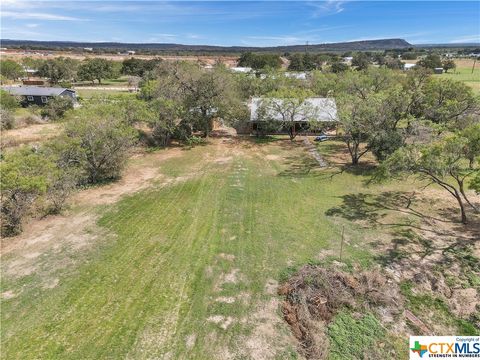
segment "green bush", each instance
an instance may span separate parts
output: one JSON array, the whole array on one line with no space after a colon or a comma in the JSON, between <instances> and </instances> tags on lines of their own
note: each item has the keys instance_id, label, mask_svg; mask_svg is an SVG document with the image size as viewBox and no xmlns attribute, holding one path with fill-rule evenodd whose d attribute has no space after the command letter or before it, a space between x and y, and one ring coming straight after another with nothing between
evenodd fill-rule
<instances>
[{"instance_id":1,"label":"green bush","mask_svg":"<svg viewBox=\"0 0 480 360\"><path fill-rule=\"evenodd\" d=\"M52 99L48 101L47 105L41 109L40 113L43 118L47 118L51 120L57 120L63 118L67 111L73 109L73 102L71 98L67 97L63 97L59 96Z\"/></svg>"},{"instance_id":2,"label":"green bush","mask_svg":"<svg viewBox=\"0 0 480 360\"><path fill-rule=\"evenodd\" d=\"M19 107L20 105L18 99L11 95L7 92L3 90L0 90L0 107L3 109L8 110L12 110Z\"/></svg>"},{"instance_id":3,"label":"green bush","mask_svg":"<svg viewBox=\"0 0 480 360\"><path fill-rule=\"evenodd\" d=\"M42 155L27 148L23 148L6 154L0 165L0 173L2 174L1 189L1 232L3 236L8 236L15 235L21 232L23 220L33 206L38 197L46 192L48 188L50 174L54 171L54 164L43 157Z\"/></svg>"},{"instance_id":4,"label":"green bush","mask_svg":"<svg viewBox=\"0 0 480 360\"><path fill-rule=\"evenodd\" d=\"M8 110L2 108L1 110L0 108L0 129L4 130L13 129L15 126L15 118L12 112Z\"/></svg>"},{"instance_id":5,"label":"green bush","mask_svg":"<svg viewBox=\"0 0 480 360\"><path fill-rule=\"evenodd\" d=\"M66 125L65 130L66 135L64 152L76 158L84 170L89 183L96 183L118 178L127 161L127 152L134 143L137 137L137 133L131 125L124 119L115 105L109 104L98 104L89 107L85 107L70 118Z\"/></svg>"}]
</instances>

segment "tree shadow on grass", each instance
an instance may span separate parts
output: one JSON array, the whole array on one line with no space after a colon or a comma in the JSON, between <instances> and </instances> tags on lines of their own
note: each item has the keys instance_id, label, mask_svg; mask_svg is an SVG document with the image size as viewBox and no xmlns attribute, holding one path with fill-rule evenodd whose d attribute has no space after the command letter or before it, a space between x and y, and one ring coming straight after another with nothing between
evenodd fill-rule
<instances>
[{"instance_id":1,"label":"tree shadow on grass","mask_svg":"<svg viewBox=\"0 0 480 360\"><path fill-rule=\"evenodd\" d=\"M390 191L377 194L349 194L342 196L342 202L339 206L328 209L325 214L329 216L339 216L352 222L359 221L365 222L371 227L384 227L392 237L389 245L379 241L370 245L380 250L375 259L384 266L394 263L420 261L427 258L430 265L438 265L444 268L450 264L457 263L480 272L480 260L473 255L473 248L476 242L480 241L480 224L479 217L470 213L470 223L466 225L460 223L457 208L440 211L438 217L431 216L423 213L415 208L420 200L415 192ZM401 219L388 222L387 215L394 212L404 215Z\"/></svg>"},{"instance_id":2,"label":"tree shadow on grass","mask_svg":"<svg viewBox=\"0 0 480 360\"><path fill-rule=\"evenodd\" d=\"M310 156L302 154L303 155L290 156L286 157L283 163L288 167L277 175L283 177L287 177L294 178L299 177L316 176L320 176L320 172L315 172L314 170L320 169L318 162Z\"/></svg>"},{"instance_id":3,"label":"tree shadow on grass","mask_svg":"<svg viewBox=\"0 0 480 360\"><path fill-rule=\"evenodd\" d=\"M325 214L328 216L340 216L348 220L353 221L361 220L370 222L373 225L388 225L378 221L385 216L387 211L394 211L420 218L434 218L419 211L414 209L413 205L417 199L415 192L393 191L388 191L377 194L369 194L363 193L353 194L349 194L341 196L343 203L339 206L328 209Z\"/></svg>"}]
</instances>

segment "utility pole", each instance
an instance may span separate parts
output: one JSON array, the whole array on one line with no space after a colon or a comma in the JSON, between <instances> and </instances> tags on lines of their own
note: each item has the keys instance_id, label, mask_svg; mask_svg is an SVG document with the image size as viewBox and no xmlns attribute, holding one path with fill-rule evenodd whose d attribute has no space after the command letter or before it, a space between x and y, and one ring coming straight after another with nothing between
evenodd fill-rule
<instances>
[{"instance_id":1,"label":"utility pole","mask_svg":"<svg viewBox=\"0 0 480 360\"><path fill-rule=\"evenodd\" d=\"M345 227L343 224L342 231L341 245L340 250L340 261L342 261L343 243L344 245L344 233Z\"/></svg>"}]
</instances>

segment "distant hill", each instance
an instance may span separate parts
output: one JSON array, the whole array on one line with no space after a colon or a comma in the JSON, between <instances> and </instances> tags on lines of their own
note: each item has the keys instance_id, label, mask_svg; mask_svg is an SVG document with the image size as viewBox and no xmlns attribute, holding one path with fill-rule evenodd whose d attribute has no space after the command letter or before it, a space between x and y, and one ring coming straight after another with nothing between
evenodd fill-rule
<instances>
[{"instance_id":1,"label":"distant hill","mask_svg":"<svg viewBox=\"0 0 480 360\"><path fill-rule=\"evenodd\" d=\"M66 49L75 49L92 48L98 50L121 51L131 50L136 51L171 52L204 52L227 53L238 53L247 51L264 52L292 52L305 51L306 45L296 45L269 47L216 46L206 45L190 45L159 43L143 43L89 42L50 41L17 40L5 39L0 41L2 47L33 49L49 49L53 50ZM369 40L349 42L334 43L314 44L308 45L308 50L313 52L328 51L352 51L375 50L401 49L413 47L412 45L403 39L383 39L381 40Z\"/></svg>"},{"instance_id":2,"label":"distant hill","mask_svg":"<svg viewBox=\"0 0 480 360\"><path fill-rule=\"evenodd\" d=\"M480 47L480 43L449 43L447 44L416 44L415 47L424 48L463 48Z\"/></svg>"}]
</instances>

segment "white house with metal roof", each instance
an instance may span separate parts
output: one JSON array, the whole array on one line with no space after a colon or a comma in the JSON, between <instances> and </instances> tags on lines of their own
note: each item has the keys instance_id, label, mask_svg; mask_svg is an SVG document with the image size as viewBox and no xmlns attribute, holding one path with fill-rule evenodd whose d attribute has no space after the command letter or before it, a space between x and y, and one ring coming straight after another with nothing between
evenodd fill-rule
<instances>
[{"instance_id":1,"label":"white house with metal roof","mask_svg":"<svg viewBox=\"0 0 480 360\"><path fill-rule=\"evenodd\" d=\"M283 124L284 129L279 131L287 130L291 128L294 132L307 131L311 128L312 123L332 123L338 121L337 106L334 98L330 98L312 97L305 99L303 103L299 105L287 105L283 106L288 99L253 97L249 105L250 109L250 130L255 132L264 129L267 123L273 123L278 122ZM265 101L268 101L267 105L260 110ZM276 128L281 129L282 125Z\"/></svg>"}]
</instances>

